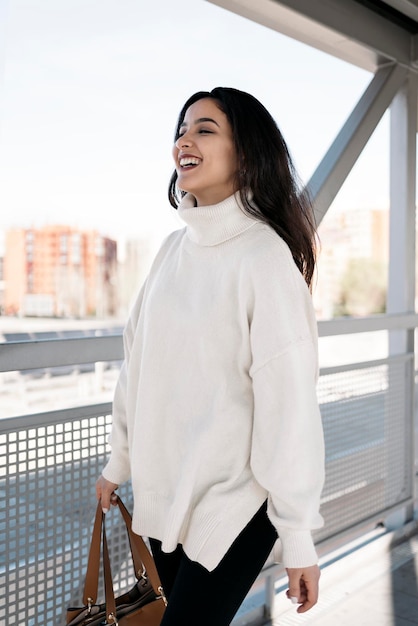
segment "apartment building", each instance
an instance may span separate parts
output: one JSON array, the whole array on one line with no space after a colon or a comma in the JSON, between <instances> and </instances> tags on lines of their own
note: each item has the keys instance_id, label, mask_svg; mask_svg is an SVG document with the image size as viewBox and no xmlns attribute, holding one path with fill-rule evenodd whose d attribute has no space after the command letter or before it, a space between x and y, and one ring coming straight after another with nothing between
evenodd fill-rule
<instances>
[{"instance_id":1,"label":"apartment building","mask_svg":"<svg viewBox=\"0 0 418 626\"><path fill-rule=\"evenodd\" d=\"M117 242L102 236L96 231L84 231L62 225L51 225L40 228L11 229L5 233L4 260L4 312L9 315L73 317L98 316L102 317L115 315L117 307L116 281L117 271Z\"/></svg>"}]
</instances>

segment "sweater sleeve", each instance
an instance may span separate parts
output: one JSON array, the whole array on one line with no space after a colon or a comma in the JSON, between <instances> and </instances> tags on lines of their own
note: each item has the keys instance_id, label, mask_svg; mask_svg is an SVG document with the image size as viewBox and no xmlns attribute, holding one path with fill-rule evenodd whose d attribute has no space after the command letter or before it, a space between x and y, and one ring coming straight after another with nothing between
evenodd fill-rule
<instances>
[{"instance_id":1,"label":"sweater sleeve","mask_svg":"<svg viewBox=\"0 0 418 626\"><path fill-rule=\"evenodd\" d=\"M269 492L268 516L280 535L274 551L275 559L283 562L286 567L306 567L318 562L311 535L311 529L322 527L322 518L319 513L319 502L324 479L323 462L324 451L320 413L316 398L315 385L313 372L315 368L315 351L311 342L306 340L273 359L253 374L254 407L254 423L251 464L256 479Z\"/></svg>"},{"instance_id":2,"label":"sweater sleeve","mask_svg":"<svg viewBox=\"0 0 418 626\"><path fill-rule=\"evenodd\" d=\"M280 259L271 259L254 286L254 303L251 324L251 337L253 364L250 373L252 377L254 401L254 418L251 460L251 467L256 479L268 492L268 516L280 535L274 549L274 558L286 567L308 567L318 561L310 530L322 527L323 521L319 511L320 497L324 480L324 448L321 418L316 393L317 371L318 373L316 323L309 292L291 257L285 255ZM273 270L278 266L279 272Z\"/></svg>"},{"instance_id":3,"label":"sweater sleeve","mask_svg":"<svg viewBox=\"0 0 418 626\"><path fill-rule=\"evenodd\" d=\"M111 453L107 463L102 472L104 477L108 480L116 484L121 484L130 478L130 462L127 425L127 373L129 365L131 348L143 300L146 283L145 281L139 293L123 333L124 353L124 358L116 386L113 400L112 415L112 428L108 440L111 447Z\"/></svg>"}]
</instances>

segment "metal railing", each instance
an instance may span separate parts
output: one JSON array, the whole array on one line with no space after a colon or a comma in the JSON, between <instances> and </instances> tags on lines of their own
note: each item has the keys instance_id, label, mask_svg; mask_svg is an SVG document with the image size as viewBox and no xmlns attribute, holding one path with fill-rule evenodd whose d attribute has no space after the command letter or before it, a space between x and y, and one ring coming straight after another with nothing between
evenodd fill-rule
<instances>
[{"instance_id":1,"label":"metal railing","mask_svg":"<svg viewBox=\"0 0 418 626\"><path fill-rule=\"evenodd\" d=\"M95 502L94 485L104 463L107 452L107 437L111 424L111 402L88 404L82 406L7 418L0 421L0 626L25 625L64 626L66 606L80 604ZM322 368L318 388L326 442L327 477L323 495L322 509L326 525L314 535L319 548L324 553L329 545L344 540L346 534L382 521L394 510L410 510L413 503L413 413L414 355L408 353L381 359ZM0 372L23 372L37 368L50 368L91 363L120 362L122 355L121 335L7 343L0 344ZM320 336L383 330L416 328L418 316L410 315L319 322ZM117 516L113 512L110 516L110 545L116 585L121 589L133 583L127 560L128 546ZM257 584L261 605L255 610L268 613L275 592L274 581L280 570L268 560ZM237 625L248 619L254 603L244 604L236 620ZM120 488L122 496L131 507L130 490L128 483Z\"/></svg>"}]
</instances>

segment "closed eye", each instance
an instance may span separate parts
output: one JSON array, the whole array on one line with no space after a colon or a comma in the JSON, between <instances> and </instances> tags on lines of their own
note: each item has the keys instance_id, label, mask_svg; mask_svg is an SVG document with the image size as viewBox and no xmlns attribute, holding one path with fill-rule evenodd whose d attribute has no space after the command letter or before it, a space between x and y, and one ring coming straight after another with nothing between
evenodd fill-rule
<instances>
[{"instance_id":1,"label":"closed eye","mask_svg":"<svg viewBox=\"0 0 418 626\"><path fill-rule=\"evenodd\" d=\"M196 132L199 134L204 134L202 135L209 134L214 134L214 131L207 129L200 129ZM177 136L176 140L177 140L182 137L185 133L187 131L180 131Z\"/></svg>"}]
</instances>

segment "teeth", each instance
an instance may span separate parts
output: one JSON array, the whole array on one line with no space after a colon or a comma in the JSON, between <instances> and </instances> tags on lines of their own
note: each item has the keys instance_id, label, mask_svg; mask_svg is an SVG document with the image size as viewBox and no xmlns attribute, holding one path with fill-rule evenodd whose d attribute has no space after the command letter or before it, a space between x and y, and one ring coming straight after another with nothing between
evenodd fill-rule
<instances>
[{"instance_id":1,"label":"teeth","mask_svg":"<svg viewBox=\"0 0 418 626\"><path fill-rule=\"evenodd\" d=\"M194 157L187 157L179 159L179 162L181 166L194 165L198 165L200 161L198 158Z\"/></svg>"}]
</instances>

